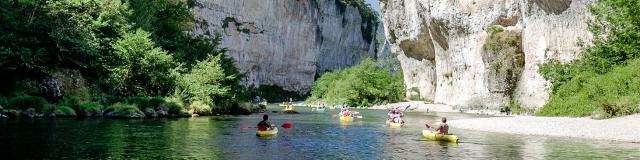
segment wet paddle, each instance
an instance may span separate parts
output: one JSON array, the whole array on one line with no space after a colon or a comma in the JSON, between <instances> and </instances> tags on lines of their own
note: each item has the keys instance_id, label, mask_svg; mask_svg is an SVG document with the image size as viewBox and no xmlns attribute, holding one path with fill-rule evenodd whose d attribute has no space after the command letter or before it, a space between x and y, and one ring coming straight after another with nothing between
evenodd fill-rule
<instances>
[{"instance_id":1,"label":"wet paddle","mask_svg":"<svg viewBox=\"0 0 640 160\"><path fill-rule=\"evenodd\" d=\"M285 123L280 126L284 128L287 129L292 128L292 123L289 121Z\"/></svg>"}]
</instances>

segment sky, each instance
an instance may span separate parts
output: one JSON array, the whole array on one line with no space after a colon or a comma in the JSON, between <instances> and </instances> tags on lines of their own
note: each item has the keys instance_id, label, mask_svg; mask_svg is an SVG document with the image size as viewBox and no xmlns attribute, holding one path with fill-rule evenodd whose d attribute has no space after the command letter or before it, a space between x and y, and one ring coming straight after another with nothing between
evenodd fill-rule
<instances>
[{"instance_id":1,"label":"sky","mask_svg":"<svg viewBox=\"0 0 640 160\"><path fill-rule=\"evenodd\" d=\"M365 0L365 3L370 4L373 9L379 14L380 14L381 10L380 12L379 0Z\"/></svg>"}]
</instances>

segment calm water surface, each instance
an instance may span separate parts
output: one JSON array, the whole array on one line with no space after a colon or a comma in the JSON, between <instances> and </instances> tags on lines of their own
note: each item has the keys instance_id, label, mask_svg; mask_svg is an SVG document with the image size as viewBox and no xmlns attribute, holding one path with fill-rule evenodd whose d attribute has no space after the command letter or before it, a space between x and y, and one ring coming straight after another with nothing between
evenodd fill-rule
<instances>
[{"instance_id":1,"label":"calm water surface","mask_svg":"<svg viewBox=\"0 0 640 160\"><path fill-rule=\"evenodd\" d=\"M410 112L406 114L407 127L399 129L392 129L383 125L387 112L378 110L359 110L365 117L348 124L341 124L338 119L331 116L338 110L316 113L306 108L296 108L302 113L293 115L278 113L269 113L271 123L281 124L290 120L293 124L293 129L281 129L276 138L256 138L254 126L261 120L262 113L246 116L227 116L169 119L137 120L87 119L81 120L69 119L47 120L0 120L0 156L4 159L172 159L180 158L193 159L640 159L640 144L569 138L514 135L455 129L449 130L460 137L460 144L454 144L423 140L421 136L424 121L435 122L442 116L447 116L449 120L481 117L477 115L453 113L422 113Z\"/></svg>"}]
</instances>

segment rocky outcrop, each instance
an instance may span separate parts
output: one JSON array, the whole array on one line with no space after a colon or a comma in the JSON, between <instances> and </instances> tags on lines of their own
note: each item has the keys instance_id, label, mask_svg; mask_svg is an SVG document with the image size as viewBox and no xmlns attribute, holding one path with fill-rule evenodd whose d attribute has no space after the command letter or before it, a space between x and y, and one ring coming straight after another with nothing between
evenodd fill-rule
<instances>
[{"instance_id":1,"label":"rocky outcrop","mask_svg":"<svg viewBox=\"0 0 640 160\"><path fill-rule=\"evenodd\" d=\"M419 94L421 98L435 103L491 109L495 109L510 102L518 102L524 106L536 108L544 105L549 96L549 82L544 80L538 72L538 65L553 58L565 62L577 58L580 48L576 45L577 41L589 42L592 36L587 30L587 21L591 18L587 8L591 0L525 0L521 1L507 0L489 1L467 0L389 0L381 3L385 33L390 43L390 49L401 62L408 96Z\"/></svg>"},{"instance_id":2,"label":"rocky outcrop","mask_svg":"<svg viewBox=\"0 0 640 160\"><path fill-rule=\"evenodd\" d=\"M197 0L193 9L196 19L201 23L194 30L194 34L207 35L221 34L221 46L228 49L227 55L231 57L236 61L236 65L247 77L245 84L250 86L269 85L276 85L282 87L286 90L304 93L309 91L315 76L325 71L339 69L356 64L366 57L375 57L376 52L375 32L369 31L376 28L369 20L363 20L361 13L356 7L344 4L337 0L274 0L270 1L256 0Z\"/></svg>"}]
</instances>

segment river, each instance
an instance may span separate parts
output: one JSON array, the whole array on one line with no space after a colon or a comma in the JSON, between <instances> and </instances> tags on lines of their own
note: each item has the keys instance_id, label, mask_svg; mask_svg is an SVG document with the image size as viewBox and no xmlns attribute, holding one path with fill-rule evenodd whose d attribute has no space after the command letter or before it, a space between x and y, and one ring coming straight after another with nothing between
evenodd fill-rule
<instances>
[{"instance_id":1,"label":"river","mask_svg":"<svg viewBox=\"0 0 640 160\"><path fill-rule=\"evenodd\" d=\"M460 143L455 144L423 140L421 136L424 122L436 122L441 116L445 116L450 120L483 117L478 115L457 113L430 113L408 112L406 115L407 127L399 129L392 129L383 125L387 112L380 110L359 110L365 118L346 124L341 124L337 118L333 118L334 110L323 113L316 113L307 108L295 108L300 114L269 113L271 123L281 124L289 120L294 126L290 129L281 129L277 136L272 138L257 138L253 127L261 120L262 114L256 114L244 116L223 116L169 119L156 119L134 120L108 119L4 120L0 120L0 155L2 159L176 159L411 159L636 159L640 158L640 144L572 138L516 135L455 129L453 125L450 131L460 136Z\"/></svg>"}]
</instances>

